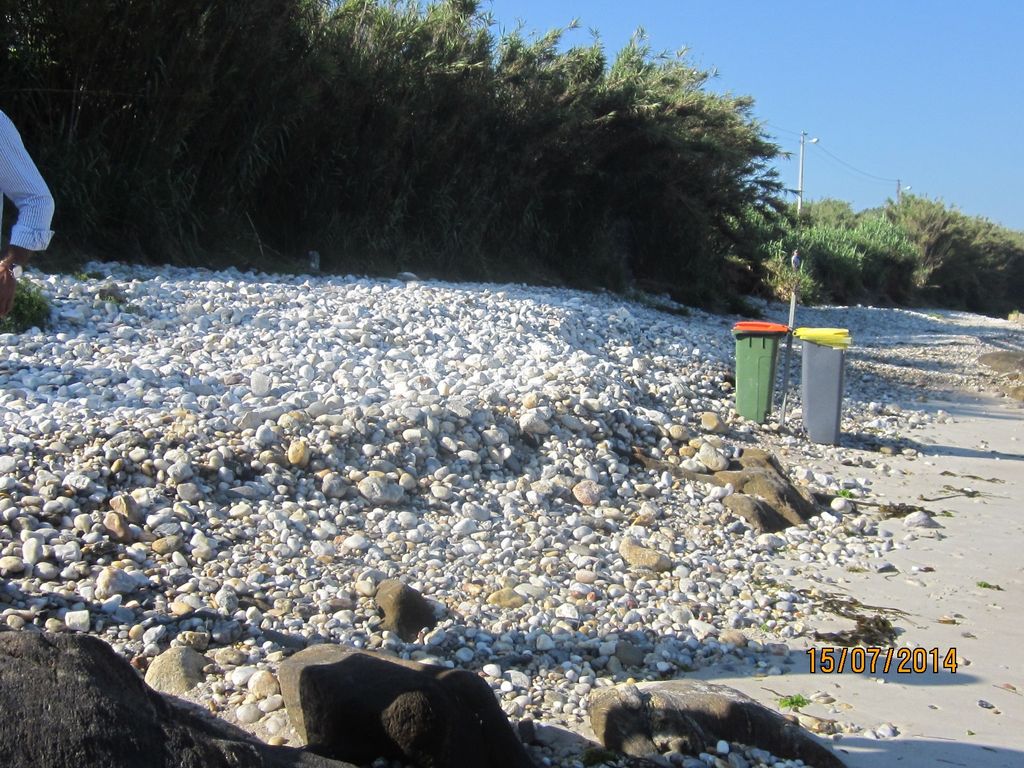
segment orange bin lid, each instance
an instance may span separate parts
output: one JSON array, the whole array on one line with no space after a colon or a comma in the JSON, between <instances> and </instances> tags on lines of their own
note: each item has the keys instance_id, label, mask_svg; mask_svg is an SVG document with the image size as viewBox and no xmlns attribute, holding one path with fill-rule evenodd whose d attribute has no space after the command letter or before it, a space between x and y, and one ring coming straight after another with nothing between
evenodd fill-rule
<instances>
[{"instance_id":1,"label":"orange bin lid","mask_svg":"<svg viewBox=\"0 0 1024 768\"><path fill-rule=\"evenodd\" d=\"M743 321L735 323L732 330L734 334L785 334L789 332L788 326L782 324L760 321Z\"/></svg>"}]
</instances>

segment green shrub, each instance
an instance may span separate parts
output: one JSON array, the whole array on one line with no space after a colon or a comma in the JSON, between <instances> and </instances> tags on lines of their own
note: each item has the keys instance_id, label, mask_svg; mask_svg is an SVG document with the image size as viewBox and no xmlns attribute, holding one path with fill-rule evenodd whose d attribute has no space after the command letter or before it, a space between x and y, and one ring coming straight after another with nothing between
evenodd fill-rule
<instances>
[{"instance_id":1,"label":"green shrub","mask_svg":"<svg viewBox=\"0 0 1024 768\"><path fill-rule=\"evenodd\" d=\"M50 306L48 300L39 287L27 279L23 278L17 282L13 308L8 315L0 319L0 333L19 333L34 327L45 328L48 323L50 315Z\"/></svg>"},{"instance_id":2,"label":"green shrub","mask_svg":"<svg viewBox=\"0 0 1024 768\"><path fill-rule=\"evenodd\" d=\"M849 236L848 231L838 226L827 224L798 227L786 240L786 251L799 250L803 270L811 275L818 289L813 300L807 299L808 304L815 300L847 303L862 295L860 254Z\"/></svg>"},{"instance_id":3,"label":"green shrub","mask_svg":"<svg viewBox=\"0 0 1024 768\"><path fill-rule=\"evenodd\" d=\"M893 205L886 209L886 216L907 235L914 248L914 280L918 300L932 304L989 313L1000 316L1017 307L1024 292L1024 233L1002 227L984 218L967 216L939 201L909 195L902 198L899 205Z\"/></svg>"},{"instance_id":4,"label":"green shrub","mask_svg":"<svg viewBox=\"0 0 1024 768\"><path fill-rule=\"evenodd\" d=\"M784 252L781 242L776 242L775 254L771 255L765 264L766 282L773 297L783 301L788 301L795 289L799 301L805 304L814 304L821 301L822 293L821 285L812 273L802 266L796 270L792 268L791 257Z\"/></svg>"},{"instance_id":5,"label":"green shrub","mask_svg":"<svg viewBox=\"0 0 1024 768\"><path fill-rule=\"evenodd\" d=\"M862 302L881 303L905 303L913 297L917 260L914 245L904 231L881 211L870 211L854 215L847 204L839 201L825 200L810 206L810 215L802 216L798 227L795 222L782 241L782 251L799 250L804 267L809 276L806 280L814 283L816 290L806 290L806 295L817 300L844 303ZM776 282L786 279L785 261L777 257L769 269L770 278Z\"/></svg>"},{"instance_id":6,"label":"green shrub","mask_svg":"<svg viewBox=\"0 0 1024 768\"><path fill-rule=\"evenodd\" d=\"M910 300L914 292L915 251L913 245L904 232L881 214L876 213L861 217L849 233L853 246L859 254L860 280L864 294L863 298L867 301L902 304Z\"/></svg>"},{"instance_id":7,"label":"green shrub","mask_svg":"<svg viewBox=\"0 0 1024 768\"><path fill-rule=\"evenodd\" d=\"M812 702L801 694L796 694L779 698L779 704L780 708L793 710L809 706Z\"/></svg>"}]
</instances>

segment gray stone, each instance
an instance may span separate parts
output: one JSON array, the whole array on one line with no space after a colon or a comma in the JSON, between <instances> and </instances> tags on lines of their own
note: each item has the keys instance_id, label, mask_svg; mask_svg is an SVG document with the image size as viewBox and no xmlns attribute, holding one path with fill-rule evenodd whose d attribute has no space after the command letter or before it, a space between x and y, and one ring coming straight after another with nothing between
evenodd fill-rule
<instances>
[{"instance_id":1,"label":"gray stone","mask_svg":"<svg viewBox=\"0 0 1024 768\"><path fill-rule=\"evenodd\" d=\"M696 458L711 472L717 472L728 469L729 461L722 451L709 443L705 442L699 447Z\"/></svg>"},{"instance_id":2,"label":"gray stone","mask_svg":"<svg viewBox=\"0 0 1024 768\"><path fill-rule=\"evenodd\" d=\"M272 385L272 381L270 377L259 371L253 371L250 377L250 386L252 393L255 397L265 397L270 393Z\"/></svg>"},{"instance_id":3,"label":"gray stone","mask_svg":"<svg viewBox=\"0 0 1024 768\"><path fill-rule=\"evenodd\" d=\"M572 491L573 495L579 503L585 506L593 506L599 503L603 495L603 489L599 484L590 480L582 480L574 486Z\"/></svg>"},{"instance_id":4,"label":"gray stone","mask_svg":"<svg viewBox=\"0 0 1024 768\"><path fill-rule=\"evenodd\" d=\"M22 573L25 569L25 564L21 557L14 556L5 556L0 558L0 575L13 575Z\"/></svg>"},{"instance_id":5,"label":"gray stone","mask_svg":"<svg viewBox=\"0 0 1024 768\"><path fill-rule=\"evenodd\" d=\"M933 529L942 528L942 525L926 512L922 510L918 510L909 514L903 518L903 526L908 529Z\"/></svg>"},{"instance_id":6,"label":"gray stone","mask_svg":"<svg viewBox=\"0 0 1024 768\"><path fill-rule=\"evenodd\" d=\"M258 722L261 718L263 714L256 704L248 703L238 707L235 713L236 719L243 724L252 724Z\"/></svg>"},{"instance_id":7,"label":"gray stone","mask_svg":"<svg viewBox=\"0 0 1024 768\"><path fill-rule=\"evenodd\" d=\"M65 624L69 630L79 632L87 632L90 628L90 615L87 609L82 610L68 611L65 615Z\"/></svg>"},{"instance_id":8,"label":"gray stone","mask_svg":"<svg viewBox=\"0 0 1024 768\"><path fill-rule=\"evenodd\" d=\"M335 499L342 498L346 493L348 485L344 477L337 473L329 472L324 475L321 485L321 489L324 495L328 498Z\"/></svg>"},{"instance_id":9,"label":"gray stone","mask_svg":"<svg viewBox=\"0 0 1024 768\"><path fill-rule=\"evenodd\" d=\"M641 545L633 537L625 537L619 547L619 553L628 564L636 568L644 568L659 572L669 571L672 567L672 562L666 554Z\"/></svg>"},{"instance_id":10,"label":"gray stone","mask_svg":"<svg viewBox=\"0 0 1024 768\"><path fill-rule=\"evenodd\" d=\"M145 680L148 685L157 691L174 695L184 695L205 679L203 669L208 662L205 656L186 646L173 647L162 653L153 660L146 672Z\"/></svg>"},{"instance_id":11,"label":"gray stone","mask_svg":"<svg viewBox=\"0 0 1024 768\"><path fill-rule=\"evenodd\" d=\"M550 428L547 420L536 410L529 410L520 417L519 424L521 430L524 434L541 436L549 434Z\"/></svg>"},{"instance_id":12,"label":"gray stone","mask_svg":"<svg viewBox=\"0 0 1024 768\"><path fill-rule=\"evenodd\" d=\"M123 570L112 566L104 568L96 579L95 595L99 600L104 600L116 594L128 594L135 590L138 585L134 578Z\"/></svg>"},{"instance_id":13,"label":"gray stone","mask_svg":"<svg viewBox=\"0 0 1024 768\"><path fill-rule=\"evenodd\" d=\"M249 679L246 686L251 693L260 699L267 698L280 692L280 688L277 680L273 674L267 670L257 670Z\"/></svg>"},{"instance_id":14,"label":"gray stone","mask_svg":"<svg viewBox=\"0 0 1024 768\"><path fill-rule=\"evenodd\" d=\"M400 503L405 495L404 489L396 483L385 478L372 475L358 481L357 488L360 494L372 504L387 505L392 505Z\"/></svg>"},{"instance_id":15,"label":"gray stone","mask_svg":"<svg viewBox=\"0 0 1024 768\"><path fill-rule=\"evenodd\" d=\"M189 502L194 502L203 498L204 494L198 485L192 482L184 482L175 487L178 496L182 501Z\"/></svg>"},{"instance_id":16,"label":"gray stone","mask_svg":"<svg viewBox=\"0 0 1024 768\"><path fill-rule=\"evenodd\" d=\"M228 645L237 641L242 636L242 628L238 621L233 620L217 621L213 626L211 633L212 639L217 643L224 645Z\"/></svg>"},{"instance_id":17,"label":"gray stone","mask_svg":"<svg viewBox=\"0 0 1024 768\"><path fill-rule=\"evenodd\" d=\"M39 539L33 537L24 542L22 549L22 558L26 564L34 565L38 563L42 558L43 553L42 544Z\"/></svg>"},{"instance_id":18,"label":"gray stone","mask_svg":"<svg viewBox=\"0 0 1024 768\"><path fill-rule=\"evenodd\" d=\"M624 640L620 640L616 643L614 655L625 667L638 667L643 665L647 652L628 641Z\"/></svg>"}]
</instances>

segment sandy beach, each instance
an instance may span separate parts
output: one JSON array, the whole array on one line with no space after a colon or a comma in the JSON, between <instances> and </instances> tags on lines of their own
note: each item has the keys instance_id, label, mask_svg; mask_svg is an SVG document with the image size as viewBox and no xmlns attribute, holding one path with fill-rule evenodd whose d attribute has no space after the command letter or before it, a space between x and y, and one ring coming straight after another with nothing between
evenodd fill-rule
<instances>
[{"instance_id":1,"label":"sandy beach","mask_svg":"<svg viewBox=\"0 0 1024 768\"><path fill-rule=\"evenodd\" d=\"M1018 403L995 397L962 395L954 400L931 400L920 407L946 411L952 420L931 425L919 439L918 457L893 456L894 476L875 472L871 502L916 504L934 512L942 527L918 533L906 549L892 551L887 559L894 569L883 573L858 573L846 568L825 569L823 574L837 579L837 584L823 589L856 599L863 605L891 609L892 624L900 631L898 645L929 650L928 672L897 674L894 663L886 675L879 659L875 674L850 672L850 656L843 674L822 674L820 651L830 644L801 638L791 644L794 663L782 677L738 677L719 667L702 670L699 676L733 686L769 706L778 707L780 697L826 693L835 703L804 706L799 711L816 717L853 722L870 732L888 722L899 732L895 739L845 735L834 744L850 768L877 766L960 766L1009 768L1024 764L1024 622L1019 611L1024 599L1024 520L1021 516L1024 481L1024 411ZM825 615L808 624L825 632L852 627L854 622ZM909 534L898 517L880 524L899 541ZM955 673L941 663L954 648L957 664ZM815 583L797 577L793 586L814 589ZM933 670L931 649L938 649L939 670ZM817 649L815 673L806 649ZM840 477L847 468L837 464L830 468Z\"/></svg>"}]
</instances>

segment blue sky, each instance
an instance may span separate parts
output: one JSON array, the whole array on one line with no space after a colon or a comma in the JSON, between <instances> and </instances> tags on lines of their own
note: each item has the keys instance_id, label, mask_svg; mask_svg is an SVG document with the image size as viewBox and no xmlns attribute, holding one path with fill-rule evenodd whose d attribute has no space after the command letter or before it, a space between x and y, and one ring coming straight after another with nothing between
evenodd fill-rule
<instances>
[{"instance_id":1,"label":"blue sky","mask_svg":"<svg viewBox=\"0 0 1024 768\"><path fill-rule=\"evenodd\" d=\"M610 60L639 26L645 29L653 50L673 52L686 46L692 64L719 72L710 87L714 90L752 96L756 100L755 115L792 159L778 162L780 178L787 187L796 188L800 131L820 140L807 148L804 167L804 201L830 197L848 200L856 210L880 205L896 194L897 179L914 194L924 195L1015 229L1024 230L1024 0L804 0L482 0L501 29L512 30L520 19L526 31L543 32L578 19L582 28L567 35L568 44L588 44L592 38L589 29L597 29Z\"/></svg>"}]
</instances>

